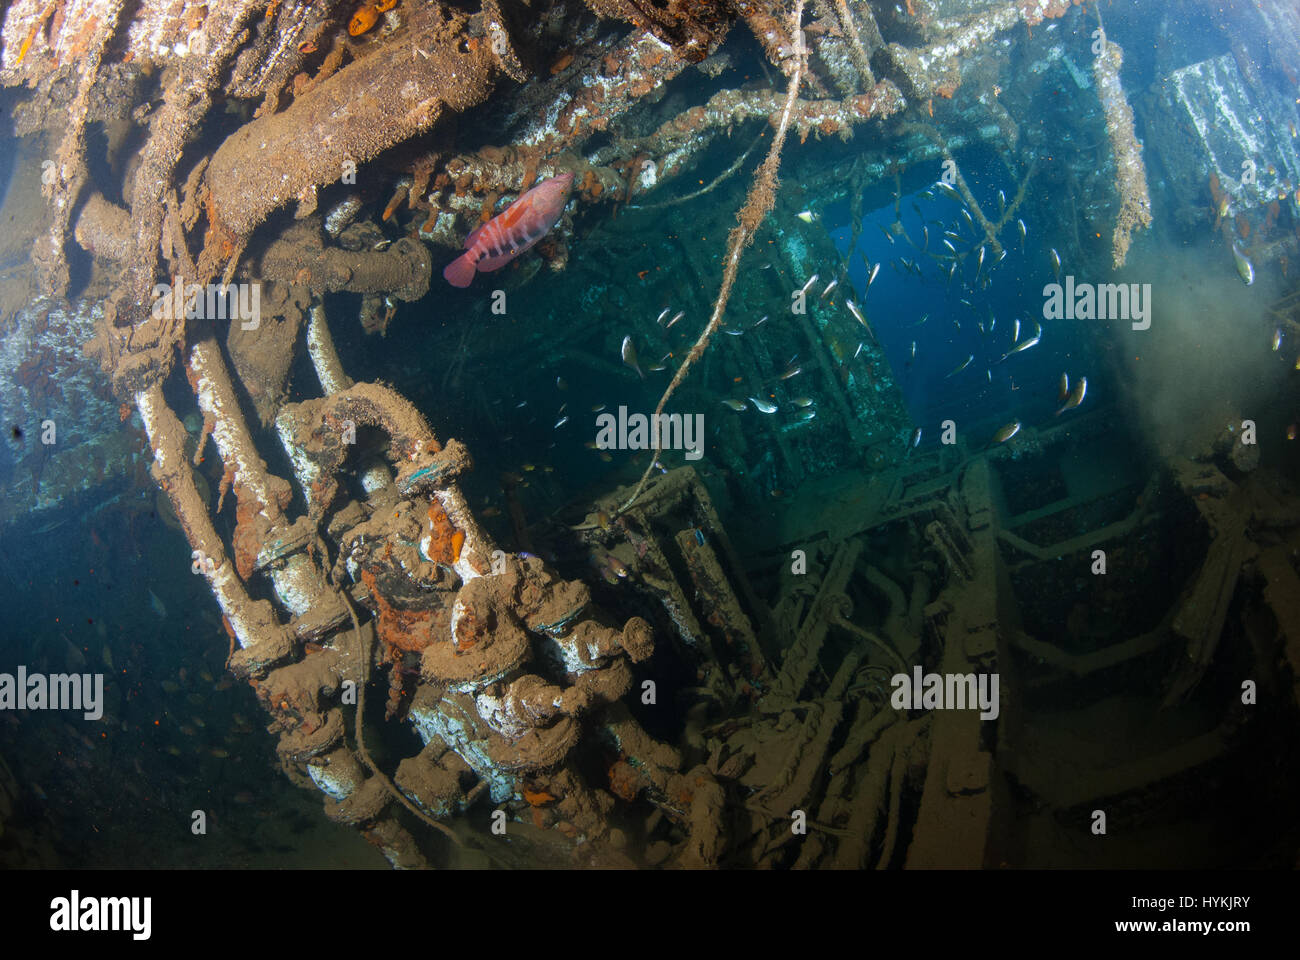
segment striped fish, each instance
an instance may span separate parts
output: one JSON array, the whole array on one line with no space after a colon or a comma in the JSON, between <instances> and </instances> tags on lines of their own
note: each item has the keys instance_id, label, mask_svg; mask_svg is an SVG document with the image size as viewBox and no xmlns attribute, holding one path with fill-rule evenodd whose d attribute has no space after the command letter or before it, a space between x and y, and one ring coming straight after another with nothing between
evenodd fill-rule
<instances>
[{"instance_id":1,"label":"striped fish","mask_svg":"<svg viewBox=\"0 0 1300 960\"><path fill-rule=\"evenodd\" d=\"M444 268L444 277L455 287L468 287L477 272L490 272L498 269L528 250L546 235L559 219L567 202L574 175L566 173L535 186L515 200L507 209L473 231L465 241L466 252Z\"/></svg>"}]
</instances>

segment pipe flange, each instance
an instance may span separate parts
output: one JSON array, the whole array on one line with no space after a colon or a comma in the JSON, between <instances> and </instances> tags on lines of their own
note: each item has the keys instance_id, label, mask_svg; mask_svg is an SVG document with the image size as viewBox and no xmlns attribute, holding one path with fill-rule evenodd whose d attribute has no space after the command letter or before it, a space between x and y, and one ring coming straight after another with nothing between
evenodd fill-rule
<instances>
[{"instance_id":1,"label":"pipe flange","mask_svg":"<svg viewBox=\"0 0 1300 960\"><path fill-rule=\"evenodd\" d=\"M573 624L585 613L591 602L590 588L579 581L565 581L546 575L545 579L533 578L520 586L520 602L524 609L523 618L530 631L556 638L565 636Z\"/></svg>"},{"instance_id":2,"label":"pipe flange","mask_svg":"<svg viewBox=\"0 0 1300 960\"><path fill-rule=\"evenodd\" d=\"M488 739L488 749L491 760L502 770L509 773L530 772L553 767L559 764L578 741L581 729L579 724L571 717L562 717L550 727L530 730L516 740L508 741L494 733Z\"/></svg>"},{"instance_id":3,"label":"pipe flange","mask_svg":"<svg viewBox=\"0 0 1300 960\"><path fill-rule=\"evenodd\" d=\"M332 709L325 715L324 722L310 731L301 728L282 733L276 751L283 759L299 762L305 762L330 750L343 741L344 726L339 709Z\"/></svg>"},{"instance_id":4,"label":"pipe flange","mask_svg":"<svg viewBox=\"0 0 1300 960\"><path fill-rule=\"evenodd\" d=\"M426 679L443 684L458 692L473 692L501 678L521 665L531 653L529 639L512 612L499 603L489 578L481 578L469 582L460 591L452 609L449 641L435 641L423 650L421 672Z\"/></svg>"},{"instance_id":5,"label":"pipe flange","mask_svg":"<svg viewBox=\"0 0 1300 960\"><path fill-rule=\"evenodd\" d=\"M454 439L449 439L444 447L435 453L419 455L416 461L400 464L395 484L402 497L412 497L430 494L433 490L445 487L453 482L463 473L472 467L472 458L464 444Z\"/></svg>"}]
</instances>

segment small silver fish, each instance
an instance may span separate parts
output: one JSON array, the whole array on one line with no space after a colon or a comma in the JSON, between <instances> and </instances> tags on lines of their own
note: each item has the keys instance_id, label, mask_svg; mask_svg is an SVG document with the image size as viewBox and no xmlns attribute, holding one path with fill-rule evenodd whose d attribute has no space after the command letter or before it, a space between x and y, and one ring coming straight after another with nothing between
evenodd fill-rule
<instances>
[{"instance_id":1,"label":"small silver fish","mask_svg":"<svg viewBox=\"0 0 1300 960\"><path fill-rule=\"evenodd\" d=\"M801 289L801 293L806 296L808 292L817 281L819 278L818 274L814 273L808 280Z\"/></svg>"},{"instance_id":2,"label":"small silver fish","mask_svg":"<svg viewBox=\"0 0 1300 960\"><path fill-rule=\"evenodd\" d=\"M1282 330L1279 328L1275 328L1272 336L1271 345L1271 349L1274 353L1279 351L1282 338Z\"/></svg>"},{"instance_id":3,"label":"small silver fish","mask_svg":"<svg viewBox=\"0 0 1300 960\"><path fill-rule=\"evenodd\" d=\"M748 398L756 409L765 414L771 414L776 412L778 408L776 404L753 397Z\"/></svg>"},{"instance_id":4,"label":"small silver fish","mask_svg":"<svg viewBox=\"0 0 1300 960\"><path fill-rule=\"evenodd\" d=\"M810 210L805 210L796 214L796 217L805 223L810 224L814 222L817 218L817 214Z\"/></svg>"},{"instance_id":5,"label":"small silver fish","mask_svg":"<svg viewBox=\"0 0 1300 960\"><path fill-rule=\"evenodd\" d=\"M961 196L955 188L945 181L941 180L936 182L934 186L941 192L950 199L958 203L962 202Z\"/></svg>"},{"instance_id":6,"label":"small silver fish","mask_svg":"<svg viewBox=\"0 0 1300 960\"><path fill-rule=\"evenodd\" d=\"M665 318L669 315L671 308L669 307L665 307L656 320L656 324L662 325Z\"/></svg>"},{"instance_id":7,"label":"small silver fish","mask_svg":"<svg viewBox=\"0 0 1300 960\"><path fill-rule=\"evenodd\" d=\"M857 305L851 300L846 300L846 306L857 320L867 331L874 342L876 339L870 326Z\"/></svg>"},{"instance_id":8,"label":"small silver fish","mask_svg":"<svg viewBox=\"0 0 1300 960\"><path fill-rule=\"evenodd\" d=\"M915 449L920 443L922 436L922 427L916 427L913 433L910 442L910 448Z\"/></svg>"},{"instance_id":9,"label":"small silver fish","mask_svg":"<svg viewBox=\"0 0 1300 960\"><path fill-rule=\"evenodd\" d=\"M1016 435L1021 430L1021 423L1018 421L1014 421L1005 425L998 430L992 438L992 442L996 444L1004 443Z\"/></svg>"},{"instance_id":10,"label":"small silver fish","mask_svg":"<svg viewBox=\"0 0 1300 960\"><path fill-rule=\"evenodd\" d=\"M1040 335L1035 336L1016 344L1000 358L999 363L1005 360L1012 355L1029 349L1036 345L1040 342Z\"/></svg>"},{"instance_id":11,"label":"small silver fish","mask_svg":"<svg viewBox=\"0 0 1300 960\"><path fill-rule=\"evenodd\" d=\"M821 294L819 299L825 300L828 295L833 291L838 284L838 278L834 278L826 287Z\"/></svg>"},{"instance_id":12,"label":"small silver fish","mask_svg":"<svg viewBox=\"0 0 1300 960\"><path fill-rule=\"evenodd\" d=\"M564 425L569 421L569 416L563 416L556 422L553 429L558 429Z\"/></svg>"},{"instance_id":13,"label":"small silver fish","mask_svg":"<svg viewBox=\"0 0 1300 960\"><path fill-rule=\"evenodd\" d=\"M797 415L796 419L801 422L806 422L811 421L816 418L817 412L815 409L805 409Z\"/></svg>"},{"instance_id":14,"label":"small silver fish","mask_svg":"<svg viewBox=\"0 0 1300 960\"><path fill-rule=\"evenodd\" d=\"M811 407L815 401L811 398L806 396L800 396L792 399L792 403L801 408Z\"/></svg>"},{"instance_id":15,"label":"small silver fish","mask_svg":"<svg viewBox=\"0 0 1300 960\"><path fill-rule=\"evenodd\" d=\"M796 364L792 361L782 373L778 377L779 380L787 380L797 375L802 372L802 367Z\"/></svg>"},{"instance_id":16,"label":"small silver fish","mask_svg":"<svg viewBox=\"0 0 1300 960\"><path fill-rule=\"evenodd\" d=\"M869 289L876 278L879 272L881 264L878 262L873 266L871 268L868 276L866 288Z\"/></svg>"},{"instance_id":17,"label":"small silver fish","mask_svg":"<svg viewBox=\"0 0 1300 960\"><path fill-rule=\"evenodd\" d=\"M949 373L945 378L951 377L967 368L974 361L974 356L972 353L969 357Z\"/></svg>"},{"instance_id":18,"label":"small silver fish","mask_svg":"<svg viewBox=\"0 0 1300 960\"><path fill-rule=\"evenodd\" d=\"M761 319L754 323L754 325L750 328L751 330L755 329L764 323L768 320L768 315L764 315Z\"/></svg>"},{"instance_id":19,"label":"small silver fish","mask_svg":"<svg viewBox=\"0 0 1300 960\"><path fill-rule=\"evenodd\" d=\"M745 331L743 330L727 327L723 331L728 335L735 336L739 336L743 335Z\"/></svg>"},{"instance_id":20,"label":"small silver fish","mask_svg":"<svg viewBox=\"0 0 1300 960\"><path fill-rule=\"evenodd\" d=\"M671 329L674 324L681 320L684 316L684 311L680 311L669 320L665 326L665 330Z\"/></svg>"},{"instance_id":21,"label":"small silver fish","mask_svg":"<svg viewBox=\"0 0 1300 960\"><path fill-rule=\"evenodd\" d=\"M860 342L852 358L855 359L860 355L864 348L866 344Z\"/></svg>"},{"instance_id":22,"label":"small silver fish","mask_svg":"<svg viewBox=\"0 0 1300 960\"><path fill-rule=\"evenodd\" d=\"M623 362L637 373L639 378L644 379L644 374L638 365L637 354L634 344L630 335L626 335L622 342L621 353Z\"/></svg>"},{"instance_id":23,"label":"small silver fish","mask_svg":"<svg viewBox=\"0 0 1300 960\"><path fill-rule=\"evenodd\" d=\"M1057 282L1060 282L1061 266L1061 259L1055 248L1050 248L1049 252L1051 260L1054 276Z\"/></svg>"},{"instance_id":24,"label":"small silver fish","mask_svg":"<svg viewBox=\"0 0 1300 960\"><path fill-rule=\"evenodd\" d=\"M1087 389L1087 378L1083 377L1078 380L1064 403L1056 412L1057 416L1066 411L1077 407L1082 403L1086 395Z\"/></svg>"},{"instance_id":25,"label":"small silver fish","mask_svg":"<svg viewBox=\"0 0 1300 960\"><path fill-rule=\"evenodd\" d=\"M915 359L917 350L917 346L916 341L912 341L910 348L910 359Z\"/></svg>"},{"instance_id":26,"label":"small silver fish","mask_svg":"<svg viewBox=\"0 0 1300 960\"><path fill-rule=\"evenodd\" d=\"M746 409L745 401L727 398L720 401L723 405L736 412L740 412Z\"/></svg>"},{"instance_id":27,"label":"small silver fish","mask_svg":"<svg viewBox=\"0 0 1300 960\"><path fill-rule=\"evenodd\" d=\"M1244 284L1248 286L1252 284L1254 280L1254 272L1253 265L1236 243L1232 243L1232 251L1237 271Z\"/></svg>"},{"instance_id":28,"label":"small silver fish","mask_svg":"<svg viewBox=\"0 0 1300 960\"><path fill-rule=\"evenodd\" d=\"M1013 335L1011 339L1013 344L1017 342L1019 338L1020 328L1020 319L1018 318L1014 320Z\"/></svg>"},{"instance_id":29,"label":"small silver fish","mask_svg":"<svg viewBox=\"0 0 1300 960\"><path fill-rule=\"evenodd\" d=\"M1063 372L1060 377L1058 389L1058 402L1062 401L1068 396L1070 387L1069 377L1067 372Z\"/></svg>"}]
</instances>

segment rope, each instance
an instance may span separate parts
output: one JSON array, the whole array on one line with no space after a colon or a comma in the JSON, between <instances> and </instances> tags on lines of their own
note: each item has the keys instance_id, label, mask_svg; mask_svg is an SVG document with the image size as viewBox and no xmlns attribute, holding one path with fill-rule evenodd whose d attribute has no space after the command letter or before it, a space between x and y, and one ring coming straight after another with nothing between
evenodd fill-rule
<instances>
[{"instance_id":1,"label":"rope","mask_svg":"<svg viewBox=\"0 0 1300 960\"><path fill-rule=\"evenodd\" d=\"M804 0L797 0L792 21L792 31L797 59L776 133L766 158L758 170L746 200L738 215L738 226L732 230L729 240L727 261L720 290L709 322L663 394L655 411L655 417L661 415L671 395L685 379L694 362L704 353L721 322L738 269L743 250L751 242L754 232L764 217L775 205L776 175L793 108L806 63L807 53L801 28ZM616 516L628 510L640 495L654 470L662 449L662 436L656 434L654 451L649 463L629 498L616 510Z\"/></svg>"}]
</instances>

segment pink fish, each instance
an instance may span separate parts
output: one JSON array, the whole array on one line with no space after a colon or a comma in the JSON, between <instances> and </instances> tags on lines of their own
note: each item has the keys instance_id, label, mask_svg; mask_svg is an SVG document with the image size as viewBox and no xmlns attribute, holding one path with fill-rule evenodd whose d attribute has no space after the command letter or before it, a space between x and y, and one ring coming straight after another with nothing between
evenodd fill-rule
<instances>
[{"instance_id":1,"label":"pink fish","mask_svg":"<svg viewBox=\"0 0 1300 960\"><path fill-rule=\"evenodd\" d=\"M574 175L566 173L540 183L519 197L505 210L487 223L479 226L468 237L465 244L466 252L444 268L444 277L455 287L469 287L477 271L490 272L498 269L529 249L547 234L559 219L567 202Z\"/></svg>"}]
</instances>

